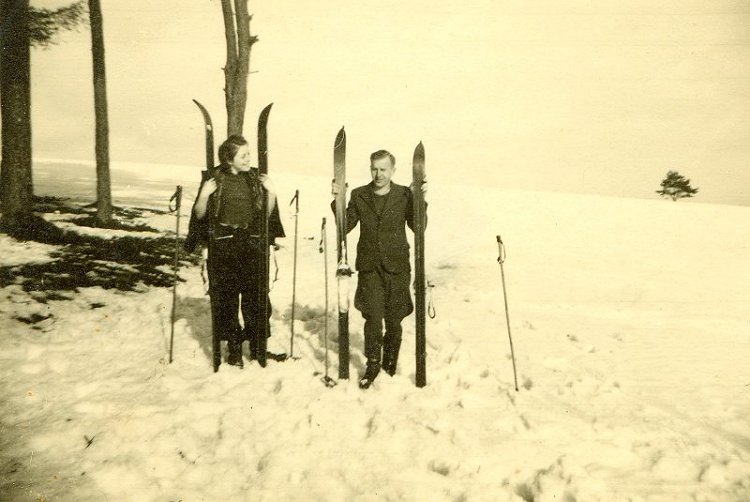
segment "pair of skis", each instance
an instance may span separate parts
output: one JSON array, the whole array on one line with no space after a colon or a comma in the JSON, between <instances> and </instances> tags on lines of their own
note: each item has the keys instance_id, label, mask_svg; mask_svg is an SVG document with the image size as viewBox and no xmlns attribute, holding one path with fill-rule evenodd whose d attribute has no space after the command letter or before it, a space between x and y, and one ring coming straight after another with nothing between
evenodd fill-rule
<instances>
[{"instance_id":1,"label":"pair of skis","mask_svg":"<svg viewBox=\"0 0 750 502\"><path fill-rule=\"evenodd\" d=\"M336 272L338 294L339 379L349 379L349 334L348 330L349 292L349 284L352 272L348 262L347 249L346 188L346 169L345 165L346 147L346 136L343 126L336 136L334 144L334 181L339 189L335 199L335 213L337 232L337 254L338 264ZM426 223L425 205L422 186L425 182L425 151L421 141L415 149L413 159L413 181L412 185L415 244L415 306L416 328L416 385L421 388L426 385L426 288L425 271L425 246L424 235Z\"/></svg>"},{"instance_id":2,"label":"pair of skis","mask_svg":"<svg viewBox=\"0 0 750 502\"><path fill-rule=\"evenodd\" d=\"M258 289L258 305L262 305L263 318L262 322L263 328L255 337L256 341L255 352L258 363L264 368L267 364L267 351L268 325L267 321L268 303L268 294L269 290L268 279L270 265L269 252L268 197L265 191L262 202L261 214L265 216L261 220L261 238L262 242L261 265L265 280L261 280ZM264 108L259 116L257 138L259 175L268 175L268 156L267 125L270 112L273 102ZM197 100L193 100L200 110L204 120L206 160L206 172L210 174L214 167L214 148L213 127L210 115L207 109ZM214 330L214 323L212 318L212 344L214 372L218 371L221 362L219 334Z\"/></svg>"}]
</instances>

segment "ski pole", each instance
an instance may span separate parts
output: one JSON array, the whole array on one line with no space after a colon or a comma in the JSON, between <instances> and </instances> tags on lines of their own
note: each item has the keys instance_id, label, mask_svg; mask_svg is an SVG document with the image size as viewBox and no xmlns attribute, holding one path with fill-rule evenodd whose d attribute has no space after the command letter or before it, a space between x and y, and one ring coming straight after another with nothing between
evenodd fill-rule
<instances>
[{"instance_id":1,"label":"ski pole","mask_svg":"<svg viewBox=\"0 0 750 502\"><path fill-rule=\"evenodd\" d=\"M328 260L326 232L326 217L322 218L321 237L321 242L319 250L324 256L325 296L324 331L325 359L325 374L322 380L327 387L333 387L337 383L328 374L328 367L329 363L328 358L328 310L329 306L328 301Z\"/></svg>"},{"instance_id":2,"label":"ski pole","mask_svg":"<svg viewBox=\"0 0 750 502\"><path fill-rule=\"evenodd\" d=\"M499 255L497 260L500 266L503 292L505 309L506 321L509 337L514 378L515 390L519 390L518 385L516 367L513 344L510 325L505 279L503 264L506 258L505 247L500 235L496 235L499 251Z\"/></svg>"},{"instance_id":3,"label":"ski pole","mask_svg":"<svg viewBox=\"0 0 750 502\"><path fill-rule=\"evenodd\" d=\"M169 350L169 363L173 362L173 350L174 330L176 311L176 290L178 275L177 277L179 262L179 241L180 215L182 192L182 186L177 185L175 192L170 199L170 204L169 208L170 212L175 211L176 215L175 251L173 269L173 285L172 298L171 321L170 343ZM175 206L173 210L171 204L174 200Z\"/></svg>"},{"instance_id":4,"label":"ski pole","mask_svg":"<svg viewBox=\"0 0 750 502\"><path fill-rule=\"evenodd\" d=\"M298 239L298 225L299 203L299 190L295 190L295 194L293 198L290 202L290 205L295 202L295 211L294 216L295 220L294 237L293 266L293 280L291 314L291 324L290 347L290 357L293 357L294 340L295 330L294 324L295 320L296 292L296 277L297 261Z\"/></svg>"}]
</instances>

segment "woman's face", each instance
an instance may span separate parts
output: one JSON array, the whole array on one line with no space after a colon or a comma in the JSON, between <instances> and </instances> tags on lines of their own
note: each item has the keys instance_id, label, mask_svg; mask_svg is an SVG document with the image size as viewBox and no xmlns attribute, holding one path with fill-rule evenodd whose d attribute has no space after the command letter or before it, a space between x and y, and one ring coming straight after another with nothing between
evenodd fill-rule
<instances>
[{"instance_id":1,"label":"woman's face","mask_svg":"<svg viewBox=\"0 0 750 502\"><path fill-rule=\"evenodd\" d=\"M241 145L238 150L230 164L232 167L238 171L248 171L250 168L250 154L249 145Z\"/></svg>"}]
</instances>

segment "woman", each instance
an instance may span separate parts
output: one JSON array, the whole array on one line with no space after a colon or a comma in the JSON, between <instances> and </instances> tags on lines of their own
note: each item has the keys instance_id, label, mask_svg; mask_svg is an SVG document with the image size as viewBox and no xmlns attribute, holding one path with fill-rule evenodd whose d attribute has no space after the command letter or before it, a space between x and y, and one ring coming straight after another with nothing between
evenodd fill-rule
<instances>
[{"instance_id":1,"label":"woman","mask_svg":"<svg viewBox=\"0 0 750 502\"><path fill-rule=\"evenodd\" d=\"M250 339L251 356L256 357L256 336L263 336L266 329L270 332L271 305L269 300L260 298L259 285L268 279L263 266L263 240L261 233L263 196L268 193L269 243L273 243L276 237L284 237L275 196L266 175L259 175L250 165L250 152L248 143L242 136L232 135L220 146L218 152L220 164L205 176L193 208L193 217L207 229L209 290L211 302L214 336L228 341L229 352L227 362L232 365L243 367L242 343L245 338ZM245 330L241 330L238 318L240 299Z\"/></svg>"}]
</instances>

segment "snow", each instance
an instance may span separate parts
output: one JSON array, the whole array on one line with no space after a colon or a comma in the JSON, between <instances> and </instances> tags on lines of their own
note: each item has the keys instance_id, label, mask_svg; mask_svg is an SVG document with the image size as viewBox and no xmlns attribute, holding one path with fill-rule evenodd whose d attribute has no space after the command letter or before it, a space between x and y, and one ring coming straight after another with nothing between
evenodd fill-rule
<instances>
[{"instance_id":1,"label":"snow","mask_svg":"<svg viewBox=\"0 0 750 502\"><path fill-rule=\"evenodd\" d=\"M172 290L143 287L136 293L83 287L66 300L36 301L16 284L0 289L0 384L3 400L0 428L0 500L326 500L567 501L662 500L733 501L750 499L750 319L747 315L750 238L744 230L750 208L434 185L430 185L427 269L438 317L428 321L428 387L414 387L414 318L404 320L404 340L396 376L381 375L367 392L356 387L364 365L361 316L351 309L352 379L327 389L322 383L324 352L323 258L318 249L322 216L328 219L329 272L333 273L335 241L327 176L274 176L288 236L276 254L281 273L271 292L274 312L269 350L289 352L294 220L286 204L298 187L301 195L294 360L261 367L247 360L243 370L223 364L214 375L210 360L210 310L198 266L182 266L174 334L174 361L168 365ZM51 246L18 242L0 235L4 266L49 259ZM504 266L519 385L515 392L495 235L501 234L508 250ZM338 376L334 278L329 277L329 375ZM151 195L151 206L164 208L176 180L164 179ZM167 232L174 231L174 216L146 213L144 221ZM46 316L37 324L24 324L13 317ZM141 186L131 200L143 201Z\"/></svg>"},{"instance_id":2,"label":"snow","mask_svg":"<svg viewBox=\"0 0 750 502\"><path fill-rule=\"evenodd\" d=\"M55 250L54 246L26 242L20 243L5 234L0 234L0 247L3 251L2 266L17 266L29 263L41 263L48 262L53 260L49 254Z\"/></svg>"}]
</instances>

